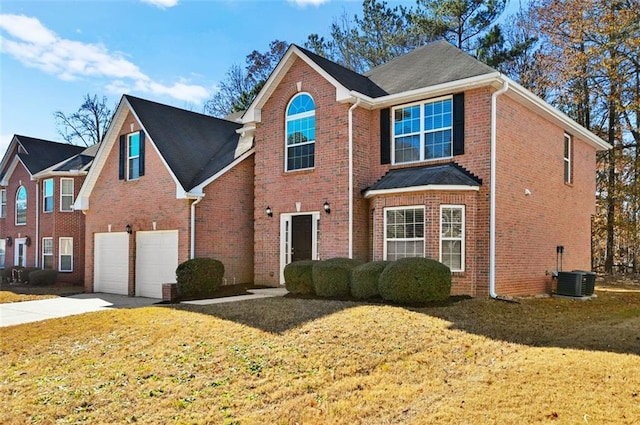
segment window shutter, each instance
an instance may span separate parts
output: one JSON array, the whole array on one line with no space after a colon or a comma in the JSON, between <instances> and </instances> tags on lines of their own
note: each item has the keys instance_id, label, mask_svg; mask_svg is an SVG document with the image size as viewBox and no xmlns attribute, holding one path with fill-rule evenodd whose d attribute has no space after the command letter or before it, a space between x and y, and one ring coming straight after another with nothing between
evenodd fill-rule
<instances>
[{"instance_id":1,"label":"window shutter","mask_svg":"<svg viewBox=\"0 0 640 425\"><path fill-rule=\"evenodd\" d=\"M389 107L384 109L380 110L380 158L381 164L391 164L391 140L390 115L390 111Z\"/></svg>"},{"instance_id":2,"label":"window shutter","mask_svg":"<svg viewBox=\"0 0 640 425\"><path fill-rule=\"evenodd\" d=\"M464 107L464 93L460 93L453 96L453 155L460 155L464 154L464 114L465 116Z\"/></svg>"},{"instance_id":3,"label":"window shutter","mask_svg":"<svg viewBox=\"0 0 640 425\"><path fill-rule=\"evenodd\" d=\"M125 173L126 151L126 147L125 136L121 134L119 142L119 179L124 181L125 177Z\"/></svg>"},{"instance_id":4,"label":"window shutter","mask_svg":"<svg viewBox=\"0 0 640 425\"><path fill-rule=\"evenodd\" d=\"M139 162L139 175L142 176L145 174L145 133L141 129L140 134L140 141Z\"/></svg>"}]
</instances>

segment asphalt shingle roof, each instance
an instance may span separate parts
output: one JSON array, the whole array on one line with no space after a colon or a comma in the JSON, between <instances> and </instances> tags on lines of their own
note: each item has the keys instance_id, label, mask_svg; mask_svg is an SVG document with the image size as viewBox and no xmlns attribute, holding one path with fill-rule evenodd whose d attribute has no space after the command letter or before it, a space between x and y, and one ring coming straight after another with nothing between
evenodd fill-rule
<instances>
[{"instance_id":1,"label":"asphalt shingle roof","mask_svg":"<svg viewBox=\"0 0 640 425\"><path fill-rule=\"evenodd\" d=\"M185 110L134 97L129 95L124 95L148 134L184 189L189 191L233 162L235 158L235 151L240 137L235 131L243 126L237 123Z\"/></svg>"},{"instance_id":2,"label":"asphalt shingle roof","mask_svg":"<svg viewBox=\"0 0 640 425\"><path fill-rule=\"evenodd\" d=\"M364 191L407 188L412 187L432 185L448 185L481 186L482 180L454 162L446 164L430 165L419 167L396 169L390 171L373 185Z\"/></svg>"},{"instance_id":3,"label":"asphalt shingle roof","mask_svg":"<svg viewBox=\"0 0 640 425\"><path fill-rule=\"evenodd\" d=\"M19 135L15 135L25 152L20 152L17 154L31 174L35 174L64 160L79 154L86 149L85 147L62 143L55 142Z\"/></svg>"}]
</instances>

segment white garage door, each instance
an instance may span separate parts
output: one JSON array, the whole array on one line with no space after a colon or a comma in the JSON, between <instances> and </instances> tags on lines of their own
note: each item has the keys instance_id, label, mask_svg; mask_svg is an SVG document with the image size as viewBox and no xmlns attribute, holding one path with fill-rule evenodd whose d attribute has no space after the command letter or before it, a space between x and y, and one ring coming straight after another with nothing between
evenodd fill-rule
<instances>
[{"instance_id":1,"label":"white garage door","mask_svg":"<svg viewBox=\"0 0 640 425\"><path fill-rule=\"evenodd\" d=\"M112 233L96 233L94 240L94 291L107 293L128 295L128 279L129 271L128 267L129 259L129 235L125 232L116 232Z\"/></svg>"},{"instance_id":2,"label":"white garage door","mask_svg":"<svg viewBox=\"0 0 640 425\"><path fill-rule=\"evenodd\" d=\"M178 265L178 230L172 230L170 231L160 231L136 232L136 296L141 296L153 298L162 298L162 283L176 283L175 272Z\"/></svg>"}]
</instances>

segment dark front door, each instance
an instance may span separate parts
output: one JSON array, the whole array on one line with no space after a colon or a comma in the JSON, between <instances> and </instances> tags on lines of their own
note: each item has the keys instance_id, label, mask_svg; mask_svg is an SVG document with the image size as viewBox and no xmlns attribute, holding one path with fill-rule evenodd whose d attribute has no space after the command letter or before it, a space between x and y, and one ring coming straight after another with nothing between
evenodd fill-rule
<instances>
[{"instance_id":1,"label":"dark front door","mask_svg":"<svg viewBox=\"0 0 640 425\"><path fill-rule=\"evenodd\" d=\"M312 215L298 215L292 216L291 253L291 261L307 260L312 259Z\"/></svg>"}]
</instances>

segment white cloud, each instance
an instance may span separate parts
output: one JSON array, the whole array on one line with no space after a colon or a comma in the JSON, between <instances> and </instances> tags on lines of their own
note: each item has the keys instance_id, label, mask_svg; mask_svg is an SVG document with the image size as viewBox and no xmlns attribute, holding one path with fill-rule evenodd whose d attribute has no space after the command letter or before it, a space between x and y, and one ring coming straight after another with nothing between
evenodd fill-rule
<instances>
[{"instance_id":1,"label":"white cloud","mask_svg":"<svg viewBox=\"0 0 640 425\"><path fill-rule=\"evenodd\" d=\"M173 7L177 5L178 4L178 0L141 0L143 3L147 3L163 9Z\"/></svg>"},{"instance_id":2,"label":"white cloud","mask_svg":"<svg viewBox=\"0 0 640 425\"><path fill-rule=\"evenodd\" d=\"M330 2L330 0L286 0L290 3L292 3L300 7L305 7L310 5L313 6L317 6L315 7L322 5L322 4Z\"/></svg>"},{"instance_id":3,"label":"white cloud","mask_svg":"<svg viewBox=\"0 0 640 425\"><path fill-rule=\"evenodd\" d=\"M26 66L39 69L47 73L52 74L63 80L74 80L85 77L96 77L110 80L106 88L112 90L117 87L135 87L139 92L170 96L175 99L199 104L209 97L209 92L205 87L188 84L185 80L167 85L154 81L121 53L111 52L103 44L94 44L61 38L41 24L38 19L21 15L1 14L0 19L0 27L9 37L0 36L0 52L11 55ZM168 4L171 0L162 0Z\"/></svg>"}]
</instances>

